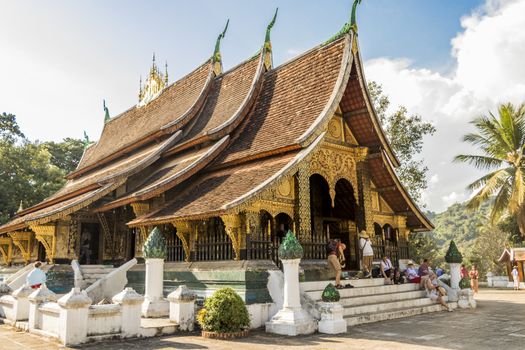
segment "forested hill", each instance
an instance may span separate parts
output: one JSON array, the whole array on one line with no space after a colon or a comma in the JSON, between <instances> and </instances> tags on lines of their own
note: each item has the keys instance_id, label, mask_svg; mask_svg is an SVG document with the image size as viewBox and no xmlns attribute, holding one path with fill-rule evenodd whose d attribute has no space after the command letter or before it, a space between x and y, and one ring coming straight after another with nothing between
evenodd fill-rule
<instances>
[{"instance_id":1,"label":"forested hill","mask_svg":"<svg viewBox=\"0 0 525 350\"><path fill-rule=\"evenodd\" d=\"M433 233L436 243L441 251L445 251L448 247L449 242L453 239L456 243L461 252L465 253L469 252L475 239L478 237L479 233L483 227L487 227L488 223L488 216L490 212L490 203L484 203L478 210L472 211L467 208L466 203L456 203L451 206L441 213L437 214L430 212L426 214L435 226Z\"/></svg>"}]
</instances>

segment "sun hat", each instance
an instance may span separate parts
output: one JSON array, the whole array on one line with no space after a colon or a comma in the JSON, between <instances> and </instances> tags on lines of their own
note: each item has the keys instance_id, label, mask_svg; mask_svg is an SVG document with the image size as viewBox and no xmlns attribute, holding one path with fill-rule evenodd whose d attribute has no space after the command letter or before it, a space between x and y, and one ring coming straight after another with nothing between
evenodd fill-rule
<instances>
[{"instance_id":1,"label":"sun hat","mask_svg":"<svg viewBox=\"0 0 525 350\"><path fill-rule=\"evenodd\" d=\"M361 230L359 236L362 238L369 238L369 237L366 231L365 230Z\"/></svg>"}]
</instances>

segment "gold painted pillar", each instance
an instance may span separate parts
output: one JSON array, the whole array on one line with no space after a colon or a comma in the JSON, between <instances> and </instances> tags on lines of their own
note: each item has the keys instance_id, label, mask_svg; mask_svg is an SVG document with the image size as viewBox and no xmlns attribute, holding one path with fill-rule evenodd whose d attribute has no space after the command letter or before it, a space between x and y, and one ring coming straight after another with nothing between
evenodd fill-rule
<instances>
[{"instance_id":1,"label":"gold painted pillar","mask_svg":"<svg viewBox=\"0 0 525 350\"><path fill-rule=\"evenodd\" d=\"M18 247L24 260L26 264L31 260L32 239L33 233L29 231L16 231L7 234L12 238L14 246Z\"/></svg>"},{"instance_id":2,"label":"gold painted pillar","mask_svg":"<svg viewBox=\"0 0 525 350\"><path fill-rule=\"evenodd\" d=\"M11 237L5 236L1 237L0 238L0 252L4 261L5 265L10 265L12 261L12 246L13 242Z\"/></svg>"},{"instance_id":3,"label":"gold painted pillar","mask_svg":"<svg viewBox=\"0 0 525 350\"><path fill-rule=\"evenodd\" d=\"M142 248L145 241L148 235L148 231L146 226L139 226L138 229L138 234L136 235L135 252L135 257L142 257ZM136 202L130 204L136 217L139 217L145 215L150 212L150 207L148 202Z\"/></svg>"},{"instance_id":4,"label":"gold painted pillar","mask_svg":"<svg viewBox=\"0 0 525 350\"><path fill-rule=\"evenodd\" d=\"M358 223L358 229L361 230L365 229L370 237L374 236L373 214L372 201L371 181L370 176L368 165L367 161L359 161L356 165L357 169L359 201L359 206L360 210L357 223Z\"/></svg>"},{"instance_id":5,"label":"gold painted pillar","mask_svg":"<svg viewBox=\"0 0 525 350\"><path fill-rule=\"evenodd\" d=\"M30 228L35 234L35 239L41 243L44 246L47 258L50 263L53 263L55 257L56 251L56 225L54 224L49 225L48 223L44 225L31 225Z\"/></svg>"},{"instance_id":6,"label":"gold painted pillar","mask_svg":"<svg viewBox=\"0 0 525 350\"><path fill-rule=\"evenodd\" d=\"M192 232L194 231L195 225L188 221L176 221L171 223L176 229L176 233L177 237L181 240L183 247L185 256L184 261L189 262L190 261L191 251L190 244Z\"/></svg>"},{"instance_id":7,"label":"gold painted pillar","mask_svg":"<svg viewBox=\"0 0 525 350\"><path fill-rule=\"evenodd\" d=\"M235 256L234 259L239 261L241 258L241 240L242 242L241 218L239 214L229 214L221 216L221 218L225 226L225 230L228 236L230 237L234 251Z\"/></svg>"},{"instance_id":8,"label":"gold painted pillar","mask_svg":"<svg viewBox=\"0 0 525 350\"><path fill-rule=\"evenodd\" d=\"M297 183L296 211L296 217L294 221L298 223L298 232L294 232L299 237L299 241L306 242L311 240L311 222L310 199L310 170L306 162L299 170L296 177Z\"/></svg>"}]
</instances>

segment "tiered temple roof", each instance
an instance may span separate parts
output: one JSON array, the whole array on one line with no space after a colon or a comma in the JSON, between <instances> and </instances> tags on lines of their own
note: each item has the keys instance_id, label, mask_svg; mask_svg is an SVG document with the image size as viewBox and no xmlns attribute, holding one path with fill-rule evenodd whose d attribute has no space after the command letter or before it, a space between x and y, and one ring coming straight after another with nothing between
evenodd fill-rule
<instances>
[{"instance_id":1,"label":"tiered temple roof","mask_svg":"<svg viewBox=\"0 0 525 350\"><path fill-rule=\"evenodd\" d=\"M258 54L226 72L218 71L216 54L189 74L165 88L159 96L143 106L134 106L106 123L99 141L87 148L76 170L68 176L68 183L55 194L37 205L19 212L17 218L0 227L2 233L52 221L88 206L95 211L102 211L166 194L167 201L153 211L129 221L128 226L153 225L183 219L196 219L214 216L236 207L240 208L285 175L297 170L297 164L306 161L322 139L329 120L339 108L359 145L369 147L368 159L371 178L376 187L393 189L382 195L394 212L407 216L407 227L413 230L428 230L433 227L402 186L394 170L399 164L384 134L371 102L364 77L356 32L348 31L329 43L318 46L278 67L271 67L271 46L266 43Z\"/></svg>"}]
</instances>

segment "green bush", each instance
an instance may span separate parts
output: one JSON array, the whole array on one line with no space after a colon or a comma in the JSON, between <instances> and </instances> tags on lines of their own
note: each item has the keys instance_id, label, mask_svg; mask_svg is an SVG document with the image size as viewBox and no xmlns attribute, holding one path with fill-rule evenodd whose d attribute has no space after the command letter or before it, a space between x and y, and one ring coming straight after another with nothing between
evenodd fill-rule
<instances>
[{"instance_id":1,"label":"green bush","mask_svg":"<svg viewBox=\"0 0 525 350\"><path fill-rule=\"evenodd\" d=\"M231 288L220 288L210 297L205 300L203 309L201 309L197 316L197 320L203 330L205 331L221 333L238 332L250 327L250 321L247 309L243 301L237 293Z\"/></svg>"},{"instance_id":2,"label":"green bush","mask_svg":"<svg viewBox=\"0 0 525 350\"><path fill-rule=\"evenodd\" d=\"M466 289L470 288L470 282L468 278L462 278L459 283L459 287L462 289Z\"/></svg>"}]
</instances>

